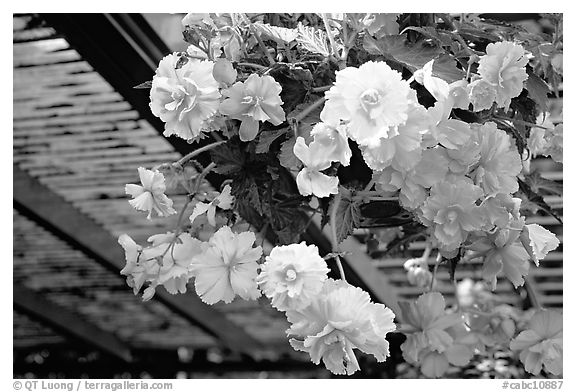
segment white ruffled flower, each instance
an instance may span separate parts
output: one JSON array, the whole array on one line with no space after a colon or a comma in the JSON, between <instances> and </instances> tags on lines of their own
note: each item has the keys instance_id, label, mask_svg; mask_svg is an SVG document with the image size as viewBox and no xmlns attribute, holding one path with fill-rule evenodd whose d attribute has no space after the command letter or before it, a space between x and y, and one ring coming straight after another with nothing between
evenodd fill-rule
<instances>
[{"instance_id":1,"label":"white ruffled flower","mask_svg":"<svg viewBox=\"0 0 576 392\"><path fill-rule=\"evenodd\" d=\"M334 125L324 122L320 122L313 127L311 134L314 138L314 142L318 144L318 153L322 155L324 159L333 162L339 162L344 166L349 166L352 153L348 141L346 126L342 125Z\"/></svg>"},{"instance_id":2,"label":"white ruffled flower","mask_svg":"<svg viewBox=\"0 0 576 392\"><path fill-rule=\"evenodd\" d=\"M407 121L409 108L413 101L409 84L403 80L400 73L391 69L385 62L376 62L370 61L363 64L358 68L348 67L336 73L336 83L325 95L327 100L323 110L322 117L336 124L341 120L348 122L348 136L359 144L364 146L377 147L380 143L380 139L390 137L396 134L396 128Z\"/></svg>"},{"instance_id":3,"label":"white ruffled flower","mask_svg":"<svg viewBox=\"0 0 576 392\"><path fill-rule=\"evenodd\" d=\"M394 313L384 305L372 303L368 293L341 280L335 281L329 278L324 284L322 291L317 295L309 306L301 310L288 310L286 314L291 326L287 331L288 336L293 336L289 342L295 350L308 352L313 363L319 364L321 359L327 369L336 374L345 374L349 375L359 370L359 365L353 350L356 348L365 353L373 355L379 363L383 361L389 356L389 343L385 338L387 333L395 330Z\"/></svg>"},{"instance_id":4,"label":"white ruffled flower","mask_svg":"<svg viewBox=\"0 0 576 392\"><path fill-rule=\"evenodd\" d=\"M299 192L304 196L314 195L320 198L327 197L331 194L338 194L338 177L329 176L320 172L330 167L331 161L321 153L324 149L323 145L319 142L313 141L307 146L303 137L298 137L293 149L294 154L299 160L303 162L305 166L298 174L296 180Z\"/></svg>"},{"instance_id":5,"label":"white ruffled flower","mask_svg":"<svg viewBox=\"0 0 576 392\"><path fill-rule=\"evenodd\" d=\"M476 201L483 196L482 190L478 187L462 178L452 181L445 181L432 186L430 196L421 207L423 222L426 226L434 227L434 235L441 245L442 250L449 251L457 249L467 238L469 232L481 229L484 223L484 219L481 208L476 205Z\"/></svg>"},{"instance_id":6,"label":"white ruffled flower","mask_svg":"<svg viewBox=\"0 0 576 392\"><path fill-rule=\"evenodd\" d=\"M469 124L463 121L449 118L452 108L449 101L439 101L432 107L427 110L429 122L428 129L428 133L424 135L424 144L429 147L440 144L447 149L452 150L458 150L471 139L472 132Z\"/></svg>"},{"instance_id":7,"label":"white ruffled flower","mask_svg":"<svg viewBox=\"0 0 576 392\"><path fill-rule=\"evenodd\" d=\"M486 55L480 58L479 63L478 71L482 78L496 88L496 101L499 107L503 107L507 108L510 104L512 98L519 96L523 88L523 82L529 77L525 69L529 59L523 47L512 42L498 42L489 44L486 48Z\"/></svg>"},{"instance_id":8,"label":"white ruffled flower","mask_svg":"<svg viewBox=\"0 0 576 392\"><path fill-rule=\"evenodd\" d=\"M196 218L201 215L205 213L207 214L207 218L210 225L216 226L215 216L216 212L216 207L226 210L231 208L235 198L231 194L231 189L230 185L226 185L223 189L221 193L210 202L208 203L201 202L197 202L191 215L189 219L192 225Z\"/></svg>"},{"instance_id":9,"label":"white ruffled flower","mask_svg":"<svg viewBox=\"0 0 576 392\"><path fill-rule=\"evenodd\" d=\"M164 194L166 187L165 180L163 174L157 171L150 170L140 167L138 171L142 186L134 184L127 184L125 187L125 192L134 198L128 202L137 210L142 211L148 211L147 219L151 219L153 212L162 217L169 216L177 212L172 206L174 202Z\"/></svg>"},{"instance_id":10,"label":"white ruffled flower","mask_svg":"<svg viewBox=\"0 0 576 392\"><path fill-rule=\"evenodd\" d=\"M152 83L152 87L150 91L150 106L152 113L166 123L164 135L169 136L174 134L186 140L194 140L203 136L203 132L209 130L209 121L217 112L220 101L219 83L213 77L214 62L183 57L173 53L164 57L160 62Z\"/></svg>"},{"instance_id":11,"label":"white ruffled flower","mask_svg":"<svg viewBox=\"0 0 576 392\"><path fill-rule=\"evenodd\" d=\"M379 172L375 172L374 178L376 182L377 189L383 190L390 193L400 189L399 200L403 207L410 209L416 209L425 201L428 196L428 189L435 184L443 181L447 173L447 166L448 161L443 153L444 148L435 148L424 150L421 158L414 168L408 171L399 171L389 167Z\"/></svg>"},{"instance_id":12,"label":"white ruffled flower","mask_svg":"<svg viewBox=\"0 0 576 392\"><path fill-rule=\"evenodd\" d=\"M466 365L473 356L473 350L461 342L462 334L464 328L462 314L446 314L444 297L439 293L433 292L423 294L414 302L399 302L403 317L402 330L406 333L407 339L401 346L404 358L411 364L420 365L423 373L429 377L441 377L448 369L450 363L460 367Z\"/></svg>"},{"instance_id":13,"label":"white ruffled flower","mask_svg":"<svg viewBox=\"0 0 576 392\"><path fill-rule=\"evenodd\" d=\"M522 165L520 156L515 146L511 137L505 131L498 129L495 123L488 122L476 128L474 136L480 147L480 157L478 165L473 171L471 175L477 185L481 186L487 196L494 195L498 193L515 193L518 189L517 175L522 171Z\"/></svg>"},{"instance_id":14,"label":"white ruffled flower","mask_svg":"<svg viewBox=\"0 0 576 392\"><path fill-rule=\"evenodd\" d=\"M425 108L418 104L411 104L408 109L408 117L405 123L397 127L395 131L380 139L379 145L373 147L367 146L361 147L363 157L367 165L374 170L381 170L391 165L398 170L404 171L412 169L419 161L422 153L422 136L428 129L429 120ZM409 95L416 101L416 95L413 90Z\"/></svg>"},{"instance_id":15,"label":"white ruffled flower","mask_svg":"<svg viewBox=\"0 0 576 392\"><path fill-rule=\"evenodd\" d=\"M229 226L222 226L212 237L209 241L210 247L198 257L193 258L191 268L192 272L195 277L195 287L197 293L206 304L213 304L220 301L230 303L237 294L245 300L256 299L261 295L256 282L259 266L257 262L262 254L262 250L260 246L254 248L255 236L253 232L243 232L239 234L233 233Z\"/></svg>"},{"instance_id":16,"label":"white ruffled flower","mask_svg":"<svg viewBox=\"0 0 576 392\"><path fill-rule=\"evenodd\" d=\"M475 112L486 110L491 108L496 99L496 90L494 86L490 83L483 79L477 79L469 84L467 88L469 96L469 99L473 106Z\"/></svg>"},{"instance_id":17,"label":"white ruffled flower","mask_svg":"<svg viewBox=\"0 0 576 392\"><path fill-rule=\"evenodd\" d=\"M497 276L501 271L511 281L515 288L524 284L524 277L528 274L530 266L529 264L530 256L519 240L520 235L525 221L521 219L516 221L510 222L509 228L500 229L485 237L477 240L468 248L476 251L478 256L484 256L484 261L482 271L482 276L485 281L491 285L492 290L495 290L497 282Z\"/></svg>"},{"instance_id":18,"label":"white ruffled flower","mask_svg":"<svg viewBox=\"0 0 576 392\"><path fill-rule=\"evenodd\" d=\"M510 342L510 348L515 351L520 351L520 359L527 372L538 376L543 368L550 373L557 375L561 375L563 371L563 328L562 313L555 310L540 310L529 320L529 327Z\"/></svg>"},{"instance_id":19,"label":"white ruffled flower","mask_svg":"<svg viewBox=\"0 0 576 392\"><path fill-rule=\"evenodd\" d=\"M285 114L282 106L283 102L280 96L283 87L271 76L267 75L261 76L257 74L253 73L243 82L236 82L229 88L222 93L226 98L219 107L220 113L228 116L233 119L241 120L241 124L239 130L239 136L242 141L251 141L257 136L260 122L269 122L275 125L279 125L285 121Z\"/></svg>"},{"instance_id":20,"label":"white ruffled flower","mask_svg":"<svg viewBox=\"0 0 576 392\"><path fill-rule=\"evenodd\" d=\"M314 245L307 246L304 242L301 243L274 247L261 268L261 272L256 279L262 291L271 301L272 306L281 311L292 310L299 310L309 305L322 289L323 283L327 278L328 268L325 261L318 253L318 248Z\"/></svg>"},{"instance_id":21,"label":"white ruffled flower","mask_svg":"<svg viewBox=\"0 0 576 392\"><path fill-rule=\"evenodd\" d=\"M143 291L143 300L150 300L155 293L156 286L163 285L170 294L186 293L186 286L191 276L191 263L193 258L205 251L205 244L186 233L179 234L177 240L171 232L152 236L147 240L153 244L145 248L138 245L125 233L120 236L118 242L124 248L126 255L126 266L119 272L127 277L127 284L133 288L135 296L145 283L149 281L149 286Z\"/></svg>"}]
</instances>

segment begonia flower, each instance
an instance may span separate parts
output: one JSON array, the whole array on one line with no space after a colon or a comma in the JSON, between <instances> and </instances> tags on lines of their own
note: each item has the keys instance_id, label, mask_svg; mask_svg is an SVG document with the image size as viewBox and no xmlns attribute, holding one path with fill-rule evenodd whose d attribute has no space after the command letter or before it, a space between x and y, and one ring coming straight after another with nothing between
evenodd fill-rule
<instances>
[{"instance_id":1,"label":"begonia flower","mask_svg":"<svg viewBox=\"0 0 576 392\"><path fill-rule=\"evenodd\" d=\"M445 302L443 297L440 293L434 292L419 295L418 300L409 302L403 301L399 303L402 313L402 323L401 328L407 336L407 339L401 346L404 358L411 363L419 363L423 360L423 356L433 352L440 354L454 350L456 355L459 347L455 347L455 339L447 330L452 327L463 324L463 319L461 314L455 313L450 314L445 311Z\"/></svg>"},{"instance_id":2,"label":"begonia flower","mask_svg":"<svg viewBox=\"0 0 576 392\"><path fill-rule=\"evenodd\" d=\"M220 113L228 116L233 119L242 120L239 131L241 141L250 141L254 139L258 132L260 122L268 121L274 125L279 125L285 121L285 114L281 106L283 102L280 97L282 87L270 75L260 76L256 74L252 74L243 82L237 82L228 89L223 91L223 94L226 98L220 106Z\"/></svg>"},{"instance_id":3,"label":"begonia flower","mask_svg":"<svg viewBox=\"0 0 576 392\"><path fill-rule=\"evenodd\" d=\"M197 202L192 213L189 218L192 225L196 218L206 212L208 221L212 226L216 226L215 216L216 212L216 207L226 210L231 208L234 202L234 198L231 194L231 189L230 185L225 185L221 193L210 202L208 203L201 202Z\"/></svg>"},{"instance_id":4,"label":"begonia flower","mask_svg":"<svg viewBox=\"0 0 576 392\"><path fill-rule=\"evenodd\" d=\"M203 132L210 130L207 123L217 112L220 101L220 95L218 83L212 75L214 63L210 61L196 59L180 56L174 53L166 56L161 60L152 81L152 87L150 91L150 107L153 114L165 122L164 136L176 135L187 140L194 140L203 136Z\"/></svg>"},{"instance_id":5,"label":"begonia flower","mask_svg":"<svg viewBox=\"0 0 576 392\"><path fill-rule=\"evenodd\" d=\"M491 122L487 122L480 126L473 128L475 132L472 136L477 140L480 147L480 158L478 164L473 171L471 175L477 185L481 186L487 196L494 195L498 193L515 193L518 189L518 183L517 176L522 170L521 158L511 137L505 131L498 129L495 123Z\"/></svg>"},{"instance_id":6,"label":"begonia flower","mask_svg":"<svg viewBox=\"0 0 576 392\"><path fill-rule=\"evenodd\" d=\"M428 118L425 108L418 104L414 104L409 107L408 112L409 116L404 124L398 126L396 130L381 138L379 144L373 147L369 146L365 146L361 147L363 157L367 165L374 170L381 170L391 165L396 169L404 171L412 169L419 161L422 153L422 136L428 129ZM409 95L415 100L416 96L413 90Z\"/></svg>"},{"instance_id":7,"label":"begonia flower","mask_svg":"<svg viewBox=\"0 0 576 392\"><path fill-rule=\"evenodd\" d=\"M484 261L482 269L482 276L485 281L491 285L492 290L495 290L497 282L497 275L501 272L511 281L515 288L524 284L524 277L528 274L530 266L529 265L530 255L523 246L519 239L524 223L523 219L509 223L509 228L500 229L485 237L477 240L468 248L475 251L478 255L484 257Z\"/></svg>"},{"instance_id":8,"label":"begonia flower","mask_svg":"<svg viewBox=\"0 0 576 392\"><path fill-rule=\"evenodd\" d=\"M138 171L140 179L142 185L128 184L125 187L125 192L134 198L128 202L137 210L142 211L148 211L147 219L151 219L154 211L158 216L163 217L176 214L176 210L172 206L174 202L164 194L166 187L165 180L163 174L157 171L150 170L140 167Z\"/></svg>"},{"instance_id":9,"label":"begonia flower","mask_svg":"<svg viewBox=\"0 0 576 392\"><path fill-rule=\"evenodd\" d=\"M341 280L337 281L328 278L324 284L322 291L316 296L310 305L301 310L288 310L286 314L291 326L287 331L288 335L293 337L288 341L295 350L307 352L310 356L313 363L318 364L322 361L328 370L335 374L352 374L360 369L353 350L358 349L364 353L373 355L379 363L383 361L389 356L389 344L386 338L386 334L395 330L394 313L384 305L371 302L370 296L364 291Z\"/></svg>"},{"instance_id":10,"label":"begonia flower","mask_svg":"<svg viewBox=\"0 0 576 392\"><path fill-rule=\"evenodd\" d=\"M320 198L327 197L331 194L338 194L338 177L329 176L320 172L331 166L331 161L321 153L324 149L321 143L314 141L307 146L303 137L298 137L293 149L294 155L305 165L298 174L296 180L299 192L304 196L314 195Z\"/></svg>"},{"instance_id":11,"label":"begonia flower","mask_svg":"<svg viewBox=\"0 0 576 392\"><path fill-rule=\"evenodd\" d=\"M352 153L348 141L346 126L342 125L333 125L324 122L320 122L313 127L311 134L314 138L314 142L319 145L318 152L320 154L327 160L331 162L338 162L345 166L349 166Z\"/></svg>"},{"instance_id":12,"label":"begonia flower","mask_svg":"<svg viewBox=\"0 0 576 392\"><path fill-rule=\"evenodd\" d=\"M431 189L431 194L421 207L422 215L425 225L434 228L434 235L441 245L441 247L447 251L455 250L466 240L469 232L481 229L484 223L484 219L482 213L482 209L476 205L476 201L483 196L482 190L478 187L462 178L455 181L445 181L434 185Z\"/></svg>"},{"instance_id":13,"label":"begonia flower","mask_svg":"<svg viewBox=\"0 0 576 392\"><path fill-rule=\"evenodd\" d=\"M228 226L222 226L212 237L209 241L209 247L200 256L193 258L191 268L192 272L195 277L195 288L202 301L208 304L213 304L220 301L230 303L236 295L246 300L255 300L261 295L256 282L259 266L257 262L260 258L262 253L262 247L253 247L256 238L253 232L234 233Z\"/></svg>"},{"instance_id":14,"label":"begonia flower","mask_svg":"<svg viewBox=\"0 0 576 392\"><path fill-rule=\"evenodd\" d=\"M318 253L318 248L314 245L307 246L304 242L301 243L274 247L266 258L266 262L261 266L261 273L256 277L262 291L271 301L272 306L281 311L302 309L310 304L315 296L319 294L329 271L325 261Z\"/></svg>"},{"instance_id":15,"label":"begonia flower","mask_svg":"<svg viewBox=\"0 0 576 392\"><path fill-rule=\"evenodd\" d=\"M499 107L508 108L512 98L519 96L522 91L524 81L528 79L528 75L525 69L529 59L523 47L512 42L497 42L488 44L486 48L486 55L480 57L478 71L483 80L491 84L496 90L496 101Z\"/></svg>"},{"instance_id":16,"label":"begonia flower","mask_svg":"<svg viewBox=\"0 0 576 392\"><path fill-rule=\"evenodd\" d=\"M539 375L542 369L555 375L561 375L563 371L563 328L562 313L556 310L539 310L529 321L528 328L522 332L510 342L510 348L515 351L520 351L520 359L527 371L534 375Z\"/></svg>"},{"instance_id":17,"label":"begonia flower","mask_svg":"<svg viewBox=\"0 0 576 392\"><path fill-rule=\"evenodd\" d=\"M396 134L397 127L405 123L409 116L408 112L411 105L415 103L409 84L403 80L400 73L392 69L384 62L377 62L369 61L358 67L348 67L336 73L336 82L329 91L325 93L326 101L322 114L322 118L329 119L331 123L337 123L342 120L348 123L348 136L362 146L375 147L380 146L380 139L390 137Z\"/></svg>"},{"instance_id":18,"label":"begonia flower","mask_svg":"<svg viewBox=\"0 0 576 392\"><path fill-rule=\"evenodd\" d=\"M475 112L490 109L496 100L496 96L497 92L495 87L490 83L484 79L478 79L468 84L467 90L469 95L469 99L473 106Z\"/></svg>"}]
</instances>

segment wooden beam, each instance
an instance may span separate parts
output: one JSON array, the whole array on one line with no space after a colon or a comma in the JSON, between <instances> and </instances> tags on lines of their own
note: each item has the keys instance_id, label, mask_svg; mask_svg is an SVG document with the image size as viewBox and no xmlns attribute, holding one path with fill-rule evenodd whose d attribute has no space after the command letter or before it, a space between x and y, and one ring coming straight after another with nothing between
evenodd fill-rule
<instances>
[{"instance_id":1,"label":"wooden beam","mask_svg":"<svg viewBox=\"0 0 576 392\"><path fill-rule=\"evenodd\" d=\"M14 206L19 212L35 221L50 231L87 255L114 273L118 273L125 265L125 259L124 252L113 236L107 231L60 196L49 189L34 178L14 165L13 170L13 196ZM218 338L221 343L232 350L251 355L256 350L262 347L261 343L250 336L243 329L226 318L223 314L212 307L203 303L195 293L189 291L185 294L177 295L172 295L161 289L156 292L155 298L172 310L209 334Z\"/></svg>"},{"instance_id":2,"label":"wooden beam","mask_svg":"<svg viewBox=\"0 0 576 392\"><path fill-rule=\"evenodd\" d=\"M127 344L114 335L108 332L103 330L66 309L44 298L36 292L18 284L14 284L13 289L13 303L15 308L48 325L68 336L72 336L85 342L126 362L132 362L131 349Z\"/></svg>"}]
</instances>

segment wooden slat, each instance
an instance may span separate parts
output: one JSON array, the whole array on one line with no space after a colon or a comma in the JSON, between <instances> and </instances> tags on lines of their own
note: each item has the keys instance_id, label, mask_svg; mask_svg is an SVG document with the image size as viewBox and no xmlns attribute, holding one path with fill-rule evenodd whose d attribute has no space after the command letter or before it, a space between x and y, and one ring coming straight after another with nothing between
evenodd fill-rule
<instances>
[{"instance_id":1,"label":"wooden slat","mask_svg":"<svg viewBox=\"0 0 576 392\"><path fill-rule=\"evenodd\" d=\"M13 284L13 301L16 308L29 314L33 317L39 319L67 335L73 336L127 362L131 362L132 358L129 346L114 335L102 330L94 325L89 323L75 314L62 307L47 300L35 292L23 286Z\"/></svg>"}]
</instances>

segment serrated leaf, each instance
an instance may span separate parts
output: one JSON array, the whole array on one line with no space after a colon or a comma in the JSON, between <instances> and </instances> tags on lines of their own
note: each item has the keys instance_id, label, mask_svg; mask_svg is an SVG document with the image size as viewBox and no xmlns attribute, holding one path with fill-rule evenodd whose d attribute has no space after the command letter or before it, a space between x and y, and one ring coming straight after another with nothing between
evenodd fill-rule
<instances>
[{"instance_id":1,"label":"serrated leaf","mask_svg":"<svg viewBox=\"0 0 576 392\"><path fill-rule=\"evenodd\" d=\"M418 27L414 26L407 26L401 33L401 34L405 31L410 30L418 32L426 37L430 38L434 40L438 43L444 46L450 47L454 39L452 36L453 33L445 31L429 26Z\"/></svg>"},{"instance_id":2,"label":"serrated leaf","mask_svg":"<svg viewBox=\"0 0 576 392\"><path fill-rule=\"evenodd\" d=\"M256 146L256 150L255 150L257 154L266 153L268 152L271 144L277 139L288 131L288 127L276 130L266 131L261 132L258 138L258 142Z\"/></svg>"},{"instance_id":3,"label":"serrated leaf","mask_svg":"<svg viewBox=\"0 0 576 392\"><path fill-rule=\"evenodd\" d=\"M530 204L536 205L538 208L552 216L560 223L563 224L562 220L556 213L544 200L542 196L537 193L525 182L519 179L518 180L519 186L519 190L523 195L522 202L526 201Z\"/></svg>"},{"instance_id":4,"label":"serrated leaf","mask_svg":"<svg viewBox=\"0 0 576 392\"><path fill-rule=\"evenodd\" d=\"M335 214L336 237L338 244L345 240L348 236L352 234L355 228L359 227L360 219L360 211L358 202L353 200L351 192L347 189L343 187L339 187L339 192L341 196ZM329 216L331 216L334 212L334 198L329 208Z\"/></svg>"},{"instance_id":5,"label":"serrated leaf","mask_svg":"<svg viewBox=\"0 0 576 392\"><path fill-rule=\"evenodd\" d=\"M295 40L298 36L298 30L275 26L263 23L253 23L252 25L256 30L257 32L261 34L263 38L273 40L279 44L288 45Z\"/></svg>"},{"instance_id":6,"label":"serrated leaf","mask_svg":"<svg viewBox=\"0 0 576 392\"><path fill-rule=\"evenodd\" d=\"M314 27L304 26L301 22L298 25L298 35L296 41L300 44L302 48L308 51L315 53L320 54L326 57L330 56L330 51L327 42L327 38L326 34L323 30L312 28Z\"/></svg>"},{"instance_id":7,"label":"serrated leaf","mask_svg":"<svg viewBox=\"0 0 576 392\"><path fill-rule=\"evenodd\" d=\"M212 160L218 166L213 170L217 173L225 175L232 175L241 172L245 163L245 158L241 151L235 145L229 145L230 141L215 148L210 152Z\"/></svg>"},{"instance_id":8,"label":"serrated leaf","mask_svg":"<svg viewBox=\"0 0 576 392\"><path fill-rule=\"evenodd\" d=\"M133 87L135 89L148 89L152 87L152 81L147 81Z\"/></svg>"},{"instance_id":9,"label":"serrated leaf","mask_svg":"<svg viewBox=\"0 0 576 392\"><path fill-rule=\"evenodd\" d=\"M282 87L282 90L280 96L283 102L282 108L287 112L292 111L296 106L304 100L312 85L313 77L309 70L290 64L281 63L283 64L276 64L269 73Z\"/></svg>"},{"instance_id":10,"label":"serrated leaf","mask_svg":"<svg viewBox=\"0 0 576 392\"><path fill-rule=\"evenodd\" d=\"M415 43L409 43L404 35L392 35L383 37L377 40L367 35L364 38L364 47L367 52L374 55L382 55L388 60L398 63L407 68L412 72L422 68L429 61L434 60L433 71L433 75L442 79L450 83L465 77L465 72L457 68L455 59L444 51L441 47L433 45L422 40Z\"/></svg>"},{"instance_id":11,"label":"serrated leaf","mask_svg":"<svg viewBox=\"0 0 576 392\"><path fill-rule=\"evenodd\" d=\"M527 185L536 193L541 194L543 190L547 193L544 194L552 194L562 196L563 194L563 186L558 182L541 177L541 173L534 171L529 174L524 174L524 180Z\"/></svg>"},{"instance_id":12,"label":"serrated leaf","mask_svg":"<svg viewBox=\"0 0 576 392\"><path fill-rule=\"evenodd\" d=\"M541 112L546 112L548 109L548 105L549 101L547 95L549 91L549 87L541 78L537 76L532 72L528 70L528 77L525 88L528 92L529 97L534 100L538 107Z\"/></svg>"}]
</instances>

